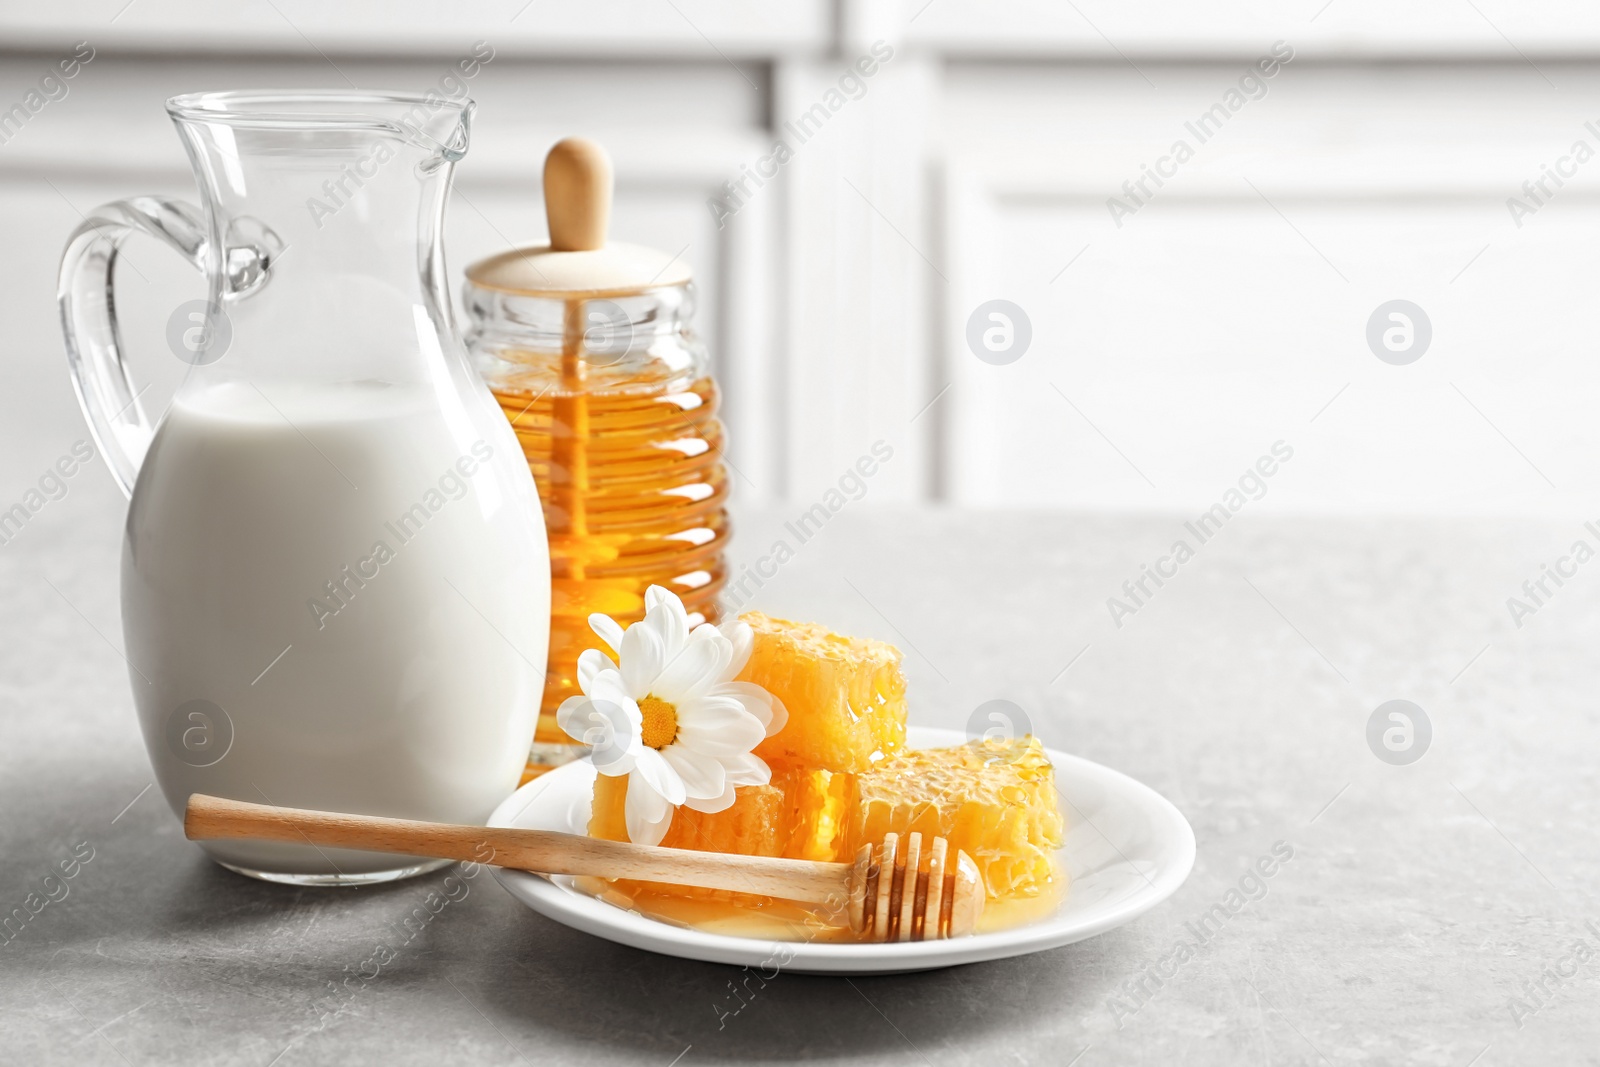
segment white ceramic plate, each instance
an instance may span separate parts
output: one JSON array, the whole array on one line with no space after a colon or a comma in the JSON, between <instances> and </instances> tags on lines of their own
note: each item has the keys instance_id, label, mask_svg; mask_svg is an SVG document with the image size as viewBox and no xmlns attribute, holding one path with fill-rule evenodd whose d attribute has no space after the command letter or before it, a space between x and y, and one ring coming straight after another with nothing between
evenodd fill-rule
<instances>
[{"instance_id":1,"label":"white ceramic plate","mask_svg":"<svg viewBox=\"0 0 1600 1067\"><path fill-rule=\"evenodd\" d=\"M1180 812L1167 800L1143 784L1091 761L1049 750L1068 828L1060 858L1070 880L1068 892L1053 914L1026 925L944 941L875 944L786 942L781 945L788 970L818 973L894 973L1004 958L1074 943L1128 922L1170 896L1189 874L1195 855L1194 833ZM776 946L770 941L703 932L650 919L603 902L574 888L572 879L495 868L495 876L510 893L536 911L573 928L626 945L683 958L756 967L771 964ZM489 825L585 833L595 769L585 760L565 765L527 784L502 803L490 818ZM963 744L961 732L911 727L907 741L916 748Z\"/></svg>"}]
</instances>

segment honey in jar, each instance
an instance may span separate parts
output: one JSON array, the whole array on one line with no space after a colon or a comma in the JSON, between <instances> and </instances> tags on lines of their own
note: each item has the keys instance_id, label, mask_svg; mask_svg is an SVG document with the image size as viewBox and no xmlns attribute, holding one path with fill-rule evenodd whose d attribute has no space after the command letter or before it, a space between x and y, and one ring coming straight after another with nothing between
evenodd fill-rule
<instances>
[{"instance_id":1,"label":"honey in jar","mask_svg":"<svg viewBox=\"0 0 1600 1067\"><path fill-rule=\"evenodd\" d=\"M581 752L555 722L555 710L579 690L575 666L582 650L600 645L586 621L592 612L607 614L625 626L643 617L645 589L659 584L680 596L694 621L717 621L716 599L725 581L728 482L717 393L704 348L693 333L694 288L689 268L665 252L606 240L611 194L611 167L602 149L591 142L571 138L555 145L546 161L544 187L551 242L498 255L469 266L464 301L469 317L468 344L500 407L513 426L539 489L550 544L552 613L547 673L528 769L532 776Z\"/></svg>"}]
</instances>

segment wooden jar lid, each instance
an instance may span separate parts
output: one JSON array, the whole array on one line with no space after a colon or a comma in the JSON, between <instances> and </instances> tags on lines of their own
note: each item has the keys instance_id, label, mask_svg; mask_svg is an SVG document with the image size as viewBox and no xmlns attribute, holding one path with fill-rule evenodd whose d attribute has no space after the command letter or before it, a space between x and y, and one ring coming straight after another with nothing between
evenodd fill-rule
<instances>
[{"instance_id":1,"label":"wooden jar lid","mask_svg":"<svg viewBox=\"0 0 1600 1067\"><path fill-rule=\"evenodd\" d=\"M610 158L598 142L569 136L552 147L544 165L544 196L551 243L513 250L472 263L465 274L473 285L500 291L544 296L614 296L662 286L683 285L692 279L688 265L657 249L606 240L613 192L613 173Z\"/></svg>"}]
</instances>

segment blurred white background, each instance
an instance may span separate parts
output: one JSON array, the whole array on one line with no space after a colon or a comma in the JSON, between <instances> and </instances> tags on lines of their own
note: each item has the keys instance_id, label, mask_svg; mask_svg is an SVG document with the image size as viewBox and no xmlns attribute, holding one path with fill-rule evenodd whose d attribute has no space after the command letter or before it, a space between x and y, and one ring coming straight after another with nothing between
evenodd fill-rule
<instances>
[{"instance_id":1,"label":"blurred white background","mask_svg":"<svg viewBox=\"0 0 1600 1067\"><path fill-rule=\"evenodd\" d=\"M67 234L92 205L141 192L193 197L188 165L161 102L178 91L277 86L429 90L481 41L494 57L469 84L479 115L450 209L450 267L544 236L539 163L554 139L577 132L605 141L618 163L614 237L682 252L701 278L701 326L722 376L744 499L811 501L878 438L897 450L870 490L879 501L937 500L956 505L1199 512L1281 439L1295 451L1252 512L1591 514L1600 473L1600 423L1590 411L1600 377L1591 336L1600 168L1575 146L1600 152L1600 8L1576 3L1448 0L1397 5L1356 0L1232 3L987 0L643 0L318 3L311 0L111 0L0 7L0 114L83 40L95 50L64 96L0 132L0 439L18 492L84 432L67 379L53 299L56 262ZM137 379L165 388L181 369L161 342L166 315L202 285L166 248L135 241L117 282ZM1409 366L1381 362L1366 343L1368 317L1395 298L1415 302L1432 322L1430 347ZM1029 348L1006 366L980 361L966 343L968 317L991 298L1014 302L1032 326ZM794 157L720 229L709 203L782 139ZM894 53L801 144L788 130L880 42ZM1106 204L1183 139L1195 152L1134 212L1114 221ZM1506 203L1558 164L1569 173L1517 225ZM1187 126L1231 95L1238 105L1203 144ZM1240 80L1274 50L1293 57L1267 79Z\"/></svg>"}]
</instances>

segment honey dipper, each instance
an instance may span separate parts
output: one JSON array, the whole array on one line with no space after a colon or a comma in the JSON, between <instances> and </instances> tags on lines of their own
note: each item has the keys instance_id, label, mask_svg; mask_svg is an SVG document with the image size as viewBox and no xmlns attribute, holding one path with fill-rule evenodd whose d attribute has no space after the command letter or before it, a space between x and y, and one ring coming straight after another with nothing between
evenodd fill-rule
<instances>
[{"instance_id":1,"label":"honey dipper","mask_svg":"<svg viewBox=\"0 0 1600 1067\"><path fill-rule=\"evenodd\" d=\"M226 839L265 840L477 862L540 873L631 879L766 895L814 904L847 901L850 928L864 941L913 941L957 937L974 932L986 894L976 866L967 853L950 849L945 838L934 837L926 847L922 834L899 835L888 833L880 846L862 844L853 863L840 863L704 852L604 840L554 831L446 824L278 807L194 794L189 798L183 827L191 840Z\"/></svg>"}]
</instances>

